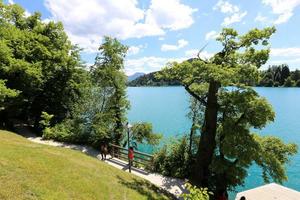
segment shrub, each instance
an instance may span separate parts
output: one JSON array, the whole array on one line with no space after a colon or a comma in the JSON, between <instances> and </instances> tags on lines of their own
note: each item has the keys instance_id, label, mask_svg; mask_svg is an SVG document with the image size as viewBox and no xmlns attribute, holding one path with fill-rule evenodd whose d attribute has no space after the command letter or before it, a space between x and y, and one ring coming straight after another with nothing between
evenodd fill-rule
<instances>
[{"instance_id":1,"label":"shrub","mask_svg":"<svg viewBox=\"0 0 300 200\"><path fill-rule=\"evenodd\" d=\"M152 170L156 172L162 173L163 175L181 178L185 178L189 176L190 172L190 168L191 160L192 160L188 152L188 141L186 137L182 137L184 138L181 138L177 141L169 145L166 145L159 150L159 151L154 154L154 157L152 165Z\"/></svg>"},{"instance_id":2,"label":"shrub","mask_svg":"<svg viewBox=\"0 0 300 200\"><path fill-rule=\"evenodd\" d=\"M71 127L69 123L65 121L63 122L58 124L53 127L49 128L50 127L45 128L43 132L43 139L51 139L62 142L71 142L73 141L72 136Z\"/></svg>"},{"instance_id":3,"label":"shrub","mask_svg":"<svg viewBox=\"0 0 300 200\"><path fill-rule=\"evenodd\" d=\"M208 189L206 188L198 188L195 186L190 185L192 184L186 183L185 186L188 191L188 193L186 194L182 194L181 197L183 197L184 200L208 200L210 199L210 195L213 195L213 193L208 191Z\"/></svg>"}]
</instances>

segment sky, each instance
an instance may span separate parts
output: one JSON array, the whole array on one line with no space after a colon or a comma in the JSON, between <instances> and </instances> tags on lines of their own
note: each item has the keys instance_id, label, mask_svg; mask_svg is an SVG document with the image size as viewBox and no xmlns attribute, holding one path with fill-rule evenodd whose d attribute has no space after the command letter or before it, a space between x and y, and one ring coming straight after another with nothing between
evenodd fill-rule
<instances>
[{"instance_id":1,"label":"sky","mask_svg":"<svg viewBox=\"0 0 300 200\"><path fill-rule=\"evenodd\" d=\"M118 38L121 42L129 47L125 63L125 71L128 76L136 72L147 73L160 70L168 62L184 60L195 56L200 49L207 44L201 56L207 59L222 48L215 40L219 32L225 27L232 27L242 34L253 28L263 28L269 26L275 26L277 30L271 39L271 49L270 58L264 68L274 64L288 64L291 70L300 68L300 0L5 0L9 4L20 4L26 11L26 16L37 11L42 14L42 18L46 23L50 20L61 21L64 25L65 30L73 44L77 44L83 49L81 56L88 66L93 64L99 46L106 35Z\"/></svg>"}]
</instances>

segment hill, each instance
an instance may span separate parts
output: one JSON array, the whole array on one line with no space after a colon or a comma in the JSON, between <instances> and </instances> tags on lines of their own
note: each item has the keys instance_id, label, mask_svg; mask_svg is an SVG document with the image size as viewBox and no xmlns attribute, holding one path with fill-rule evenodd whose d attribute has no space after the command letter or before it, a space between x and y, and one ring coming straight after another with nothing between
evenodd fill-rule
<instances>
[{"instance_id":1,"label":"hill","mask_svg":"<svg viewBox=\"0 0 300 200\"><path fill-rule=\"evenodd\" d=\"M128 82L132 81L146 74L142 72L137 72L129 76L128 77Z\"/></svg>"},{"instance_id":2,"label":"hill","mask_svg":"<svg viewBox=\"0 0 300 200\"><path fill-rule=\"evenodd\" d=\"M80 199L84 200L93 199L117 199L168 199L167 197L157 192L158 188L148 182L133 175L119 170L96 159L74 150L54 147L33 143L22 137L11 132L0 130L0 199Z\"/></svg>"},{"instance_id":3,"label":"hill","mask_svg":"<svg viewBox=\"0 0 300 200\"><path fill-rule=\"evenodd\" d=\"M158 80L155 76L156 73L159 73L157 72L151 72L153 73L146 74L142 76L141 76L134 80L129 82L128 85L129 86L133 87L146 86L176 86L180 85L179 82L175 81L162 80Z\"/></svg>"}]
</instances>

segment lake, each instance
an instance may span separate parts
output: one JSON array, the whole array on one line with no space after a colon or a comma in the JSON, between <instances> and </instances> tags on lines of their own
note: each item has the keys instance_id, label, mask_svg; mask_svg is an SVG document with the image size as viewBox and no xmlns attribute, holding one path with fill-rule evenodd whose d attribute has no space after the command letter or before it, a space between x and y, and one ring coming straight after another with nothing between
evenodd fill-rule
<instances>
[{"instance_id":1,"label":"lake","mask_svg":"<svg viewBox=\"0 0 300 200\"><path fill-rule=\"evenodd\" d=\"M191 124L190 120L186 116L189 110L189 96L182 87L128 87L128 97L132 106L128 114L129 122L151 122L155 131L163 134L164 137L163 142L169 138L179 136L189 132ZM300 88L269 88L259 87L255 89L260 95L265 97L272 105L276 113L276 118L274 122L267 125L264 129L257 131L263 135L272 135L277 136L287 142L292 142L297 143L300 147ZM293 157L291 163L287 167L288 181L283 184L286 186L300 191L300 152L297 155ZM263 184L263 181L261 177L261 170L257 167L254 166L250 168L244 187L236 188L239 191L255 187ZM139 150L150 152L154 150L149 147L144 147Z\"/></svg>"}]
</instances>

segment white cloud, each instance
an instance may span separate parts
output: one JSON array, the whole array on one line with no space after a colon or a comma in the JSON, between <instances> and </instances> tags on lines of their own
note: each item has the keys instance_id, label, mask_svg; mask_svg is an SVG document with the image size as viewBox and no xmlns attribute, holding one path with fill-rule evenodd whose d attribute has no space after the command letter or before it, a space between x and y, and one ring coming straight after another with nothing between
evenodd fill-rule
<instances>
[{"instance_id":1,"label":"white cloud","mask_svg":"<svg viewBox=\"0 0 300 200\"><path fill-rule=\"evenodd\" d=\"M168 62L175 62L173 61L181 62L187 59L188 58L175 58L157 57L151 56L149 57L145 57L134 59L127 59L125 62L125 72L127 75L132 74L136 72L141 72L148 73L156 71L158 71L164 67L165 67Z\"/></svg>"},{"instance_id":2,"label":"white cloud","mask_svg":"<svg viewBox=\"0 0 300 200\"><path fill-rule=\"evenodd\" d=\"M291 67L298 67L299 70L300 58L296 58L294 59L286 59L272 60L268 63L271 64L287 64L291 65L296 64L299 66L288 66Z\"/></svg>"},{"instance_id":3,"label":"white cloud","mask_svg":"<svg viewBox=\"0 0 300 200\"><path fill-rule=\"evenodd\" d=\"M207 40L216 39L219 35L219 33L213 30L213 31L208 32L205 36L205 40Z\"/></svg>"},{"instance_id":4,"label":"white cloud","mask_svg":"<svg viewBox=\"0 0 300 200\"><path fill-rule=\"evenodd\" d=\"M287 13L285 13L278 16L280 17L276 18L278 19L274 21L274 24L279 24L284 23L288 21L291 16L292 18L293 13L289 12Z\"/></svg>"},{"instance_id":5,"label":"white cloud","mask_svg":"<svg viewBox=\"0 0 300 200\"><path fill-rule=\"evenodd\" d=\"M100 0L89 0L85 1L79 0L74 0L71 2L67 0L45 0L45 5L52 15L51 19L58 21L62 21L68 34L70 34L73 42L78 44L87 51L95 51L100 43L101 39L104 35L111 35L120 39L137 38L148 36L162 36L168 31L177 30L187 28L193 24L194 22L192 15L196 10L188 6L181 3L180 0L169 0L166 4L166 1L152 0L148 9L140 9L137 0Z\"/></svg>"},{"instance_id":6,"label":"white cloud","mask_svg":"<svg viewBox=\"0 0 300 200\"><path fill-rule=\"evenodd\" d=\"M300 48L298 47L291 47L287 48L271 48L271 50L270 55L276 57L300 57Z\"/></svg>"},{"instance_id":7,"label":"white cloud","mask_svg":"<svg viewBox=\"0 0 300 200\"><path fill-rule=\"evenodd\" d=\"M218 10L223 13L227 15L224 19L224 20L222 24L224 26L228 26L228 25L242 21L243 18L247 15L247 11L242 12L238 6L232 4L227 1L219 0L215 6L214 6L213 10Z\"/></svg>"},{"instance_id":8,"label":"white cloud","mask_svg":"<svg viewBox=\"0 0 300 200\"><path fill-rule=\"evenodd\" d=\"M267 5L272 7L272 12L277 15L278 15L278 17L274 22L274 24L279 24L287 22L293 15L293 13L294 9L298 6L300 6L300 0L262 0L263 4Z\"/></svg>"},{"instance_id":9,"label":"white cloud","mask_svg":"<svg viewBox=\"0 0 300 200\"><path fill-rule=\"evenodd\" d=\"M261 13L258 13L258 14L255 19L255 21L263 23L265 23L269 21L267 17L261 15Z\"/></svg>"},{"instance_id":10,"label":"white cloud","mask_svg":"<svg viewBox=\"0 0 300 200\"><path fill-rule=\"evenodd\" d=\"M139 53L140 51L140 47L138 46L132 46L130 47L129 48L127 54L128 55L135 55Z\"/></svg>"},{"instance_id":11,"label":"white cloud","mask_svg":"<svg viewBox=\"0 0 300 200\"><path fill-rule=\"evenodd\" d=\"M215 5L213 9L215 10L219 10L223 13L229 13L233 14L234 13L239 12L239 7L235 5L233 5L228 2L221 0L219 0L216 5Z\"/></svg>"},{"instance_id":12,"label":"white cloud","mask_svg":"<svg viewBox=\"0 0 300 200\"><path fill-rule=\"evenodd\" d=\"M15 4L16 3L12 0L8 0L8 4L13 5L11 4Z\"/></svg>"},{"instance_id":13,"label":"white cloud","mask_svg":"<svg viewBox=\"0 0 300 200\"><path fill-rule=\"evenodd\" d=\"M128 75L133 74L136 72L141 72L148 73L161 70L164 66L165 67L168 62L182 62L189 59L193 57L196 57L199 50L197 49L192 49L190 50L185 52L185 56L183 57L177 58L157 57L153 56L147 57L143 57L135 59L127 59L125 62L125 73ZM213 56L213 54L206 51L203 51L200 55L201 58L207 59Z\"/></svg>"},{"instance_id":14,"label":"white cloud","mask_svg":"<svg viewBox=\"0 0 300 200\"><path fill-rule=\"evenodd\" d=\"M166 39L164 37L160 37L159 36L158 40L162 41Z\"/></svg>"},{"instance_id":15,"label":"white cloud","mask_svg":"<svg viewBox=\"0 0 300 200\"><path fill-rule=\"evenodd\" d=\"M175 51L180 49L188 45L188 41L184 40L185 39L181 39L177 41L177 45L163 44L161 47L161 51Z\"/></svg>"},{"instance_id":16,"label":"white cloud","mask_svg":"<svg viewBox=\"0 0 300 200\"><path fill-rule=\"evenodd\" d=\"M150 8L147 10L146 15L146 24L149 23L156 23L159 27L164 28L166 28L172 30L177 30L187 28L191 26L194 22L193 17L192 19L192 14L198 10L194 9L188 6L181 3L180 4L180 0L167 0L169 1L161 0L152 0L151 3Z\"/></svg>"},{"instance_id":17,"label":"white cloud","mask_svg":"<svg viewBox=\"0 0 300 200\"><path fill-rule=\"evenodd\" d=\"M287 48L271 48L270 56L270 60L268 61L268 65L277 64L288 64L291 70L295 69L297 66L299 69L300 63L300 47L289 47Z\"/></svg>"},{"instance_id":18,"label":"white cloud","mask_svg":"<svg viewBox=\"0 0 300 200\"><path fill-rule=\"evenodd\" d=\"M225 17L223 22L222 25L227 26L234 23L239 22L247 15L247 11L243 12L242 14L242 12L238 12L233 14L233 15L226 17Z\"/></svg>"},{"instance_id":19,"label":"white cloud","mask_svg":"<svg viewBox=\"0 0 300 200\"><path fill-rule=\"evenodd\" d=\"M185 51L185 55L190 58L194 58L198 56L199 50L200 49L192 49ZM202 51L200 54L200 58L204 59L208 59L212 57L215 54L211 53L210 53L206 51Z\"/></svg>"},{"instance_id":20,"label":"white cloud","mask_svg":"<svg viewBox=\"0 0 300 200\"><path fill-rule=\"evenodd\" d=\"M139 53L144 49L147 48L147 44L144 45L132 46L129 47L127 54L128 56L133 55L135 55Z\"/></svg>"}]
</instances>

